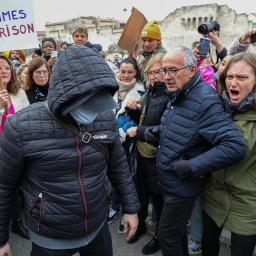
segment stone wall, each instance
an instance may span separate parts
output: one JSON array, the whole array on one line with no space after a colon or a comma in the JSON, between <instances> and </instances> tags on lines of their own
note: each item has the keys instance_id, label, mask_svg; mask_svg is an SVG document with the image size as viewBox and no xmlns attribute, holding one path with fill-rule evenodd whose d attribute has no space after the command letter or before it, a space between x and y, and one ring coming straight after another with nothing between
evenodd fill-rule
<instances>
[{"instance_id":1,"label":"stone wall","mask_svg":"<svg viewBox=\"0 0 256 256\"><path fill-rule=\"evenodd\" d=\"M220 31L220 40L227 49L235 37L256 26L256 22L250 21L247 14L238 14L226 5L210 4L205 5L201 5L185 6L177 9L173 12L169 13L163 20L159 22L163 37L162 42L164 47L168 50L179 45L183 45L192 48L192 44L200 39L201 35L198 33L197 29L200 24L204 22L210 22L214 20L217 20L221 26ZM87 17L79 17L79 18L60 23L47 23L46 26L45 36L51 36L56 40L59 45L61 41L66 41L66 36L71 35L73 26L78 23L83 24L87 27L89 34L89 42L102 44L104 50L108 50L110 45L116 45L122 33L125 24L120 21L112 19L102 19L89 16ZM214 53L214 47L212 47L211 53ZM256 51L255 47L252 48Z\"/></svg>"},{"instance_id":2,"label":"stone wall","mask_svg":"<svg viewBox=\"0 0 256 256\"><path fill-rule=\"evenodd\" d=\"M183 45L192 48L192 44L197 41L203 36L197 32L197 27L204 22L210 22L216 20L221 25L220 30L219 36L220 40L227 49L231 43L235 38L253 27L253 22L249 20L247 14L238 14L233 10L226 5L210 4L205 5L195 6L190 6L182 7L169 14L164 20L160 22L160 26L162 31L163 37L162 43L165 48L170 49L179 45ZM212 46L211 52L214 53L214 47ZM254 22L254 28L256 25Z\"/></svg>"}]
</instances>

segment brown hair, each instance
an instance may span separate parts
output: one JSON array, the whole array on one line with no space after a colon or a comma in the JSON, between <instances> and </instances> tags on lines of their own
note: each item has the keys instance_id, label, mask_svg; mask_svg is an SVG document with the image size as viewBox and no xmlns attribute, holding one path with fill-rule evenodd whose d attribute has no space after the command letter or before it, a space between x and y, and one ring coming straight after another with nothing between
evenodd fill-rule
<instances>
[{"instance_id":1,"label":"brown hair","mask_svg":"<svg viewBox=\"0 0 256 256\"><path fill-rule=\"evenodd\" d=\"M8 64L12 69L11 74L11 78L8 84L7 85L7 89L8 93L10 93L12 95L17 95L18 92L20 88L19 82L17 78L16 71L16 69L12 67L12 63L11 63L10 59L3 55L0 55L0 59L6 60Z\"/></svg>"},{"instance_id":2,"label":"brown hair","mask_svg":"<svg viewBox=\"0 0 256 256\"><path fill-rule=\"evenodd\" d=\"M73 29L72 36L73 38L75 34L78 33L84 33L86 36L88 40L88 29L87 31L86 27L77 25L75 25Z\"/></svg>"},{"instance_id":3,"label":"brown hair","mask_svg":"<svg viewBox=\"0 0 256 256\"><path fill-rule=\"evenodd\" d=\"M223 93L224 90L227 90L226 83L225 81L227 76L227 73L231 65L232 64L234 63L242 60L250 66L254 72L255 76L255 84L256 82L256 54L252 52L241 52L243 53L238 53L231 57L224 69L219 78L219 85L221 86L221 90L220 93ZM255 85L256 87L256 84Z\"/></svg>"},{"instance_id":4,"label":"brown hair","mask_svg":"<svg viewBox=\"0 0 256 256\"><path fill-rule=\"evenodd\" d=\"M26 82L23 87L24 90L27 90L35 88L33 76L34 71L35 71L42 66L45 65L49 74L48 79L47 87L48 85L49 87L49 83L51 74L50 69L47 62L44 58L40 57L38 57L33 59L29 62L27 75L26 80Z\"/></svg>"}]
</instances>

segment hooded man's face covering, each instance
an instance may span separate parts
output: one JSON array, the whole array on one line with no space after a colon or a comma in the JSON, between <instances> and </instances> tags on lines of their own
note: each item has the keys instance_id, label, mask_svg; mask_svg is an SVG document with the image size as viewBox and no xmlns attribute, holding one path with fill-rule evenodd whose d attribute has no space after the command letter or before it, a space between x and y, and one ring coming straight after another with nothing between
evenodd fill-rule
<instances>
[{"instance_id":1,"label":"hooded man's face covering","mask_svg":"<svg viewBox=\"0 0 256 256\"><path fill-rule=\"evenodd\" d=\"M70 113L74 119L75 119L77 123L87 125L93 122L96 117L98 114L94 112L87 110L86 110L81 106L72 111Z\"/></svg>"},{"instance_id":2,"label":"hooded man's face covering","mask_svg":"<svg viewBox=\"0 0 256 256\"><path fill-rule=\"evenodd\" d=\"M84 103L70 111L70 113L77 123L87 125L93 122L96 117L99 113L110 111L115 109L118 107L112 96L111 96L109 92L105 91L99 91L86 101Z\"/></svg>"}]
</instances>

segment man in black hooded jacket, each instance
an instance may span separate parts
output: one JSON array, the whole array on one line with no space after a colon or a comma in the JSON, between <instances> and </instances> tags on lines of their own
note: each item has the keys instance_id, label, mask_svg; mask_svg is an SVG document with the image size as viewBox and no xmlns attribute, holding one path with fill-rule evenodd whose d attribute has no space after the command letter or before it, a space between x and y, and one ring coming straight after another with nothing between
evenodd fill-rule
<instances>
[{"instance_id":1,"label":"man in black hooded jacket","mask_svg":"<svg viewBox=\"0 0 256 256\"><path fill-rule=\"evenodd\" d=\"M0 139L0 256L12 254L8 242L8 227L13 196L19 183L23 185L25 218L32 244L31 256L52 255L70 256L78 252L82 255L112 256L112 246L111 237L106 220L108 205L107 201L108 193L106 183L106 175L119 194L124 214L125 230L128 234L128 240L134 235L137 225L137 216L140 206L132 179L128 169L126 158L121 144L113 110L115 106L112 96L119 88L113 73L102 57L90 49L84 46L71 46L64 51L55 63L46 102L35 103L11 116L6 121L5 126ZM101 149L92 146L93 139L101 143L107 149L107 155L102 153Z\"/></svg>"}]
</instances>

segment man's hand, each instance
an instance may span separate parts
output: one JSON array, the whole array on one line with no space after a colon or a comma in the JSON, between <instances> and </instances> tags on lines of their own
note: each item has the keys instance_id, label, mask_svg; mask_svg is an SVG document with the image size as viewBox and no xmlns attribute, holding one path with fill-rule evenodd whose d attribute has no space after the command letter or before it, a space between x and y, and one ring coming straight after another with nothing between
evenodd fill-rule
<instances>
[{"instance_id":1,"label":"man's hand","mask_svg":"<svg viewBox=\"0 0 256 256\"><path fill-rule=\"evenodd\" d=\"M183 179L191 177L192 175L191 166L190 168L189 160L181 160L177 161L174 165L174 169L175 173L179 176L180 179Z\"/></svg>"},{"instance_id":2,"label":"man's hand","mask_svg":"<svg viewBox=\"0 0 256 256\"><path fill-rule=\"evenodd\" d=\"M218 32L217 32L213 30L213 31L208 34L204 34L203 36L210 39L212 44L216 47L217 52L220 53L224 48L224 47L221 42L218 36Z\"/></svg>"},{"instance_id":3,"label":"man's hand","mask_svg":"<svg viewBox=\"0 0 256 256\"><path fill-rule=\"evenodd\" d=\"M123 215L124 225L124 233L126 233L128 232L127 238L126 239L127 241L130 240L135 233L137 229L138 223L138 218L137 214L125 214Z\"/></svg>"},{"instance_id":4,"label":"man's hand","mask_svg":"<svg viewBox=\"0 0 256 256\"><path fill-rule=\"evenodd\" d=\"M153 127L148 127L145 131L145 141L150 144L154 144L153 145L157 143L158 141L159 126L151 126Z\"/></svg>"},{"instance_id":5,"label":"man's hand","mask_svg":"<svg viewBox=\"0 0 256 256\"><path fill-rule=\"evenodd\" d=\"M7 243L4 247L0 248L0 256L12 256L11 250L9 244Z\"/></svg>"}]
</instances>

